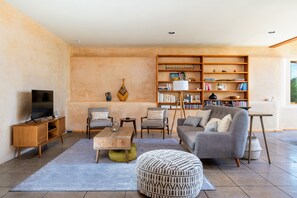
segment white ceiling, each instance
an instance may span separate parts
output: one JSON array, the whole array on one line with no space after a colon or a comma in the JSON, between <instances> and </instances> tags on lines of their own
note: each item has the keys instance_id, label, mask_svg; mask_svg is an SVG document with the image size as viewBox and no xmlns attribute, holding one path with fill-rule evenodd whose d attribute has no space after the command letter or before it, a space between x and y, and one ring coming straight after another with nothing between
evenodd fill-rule
<instances>
[{"instance_id":1,"label":"white ceiling","mask_svg":"<svg viewBox=\"0 0 297 198\"><path fill-rule=\"evenodd\" d=\"M72 45L89 46L206 46L269 46L288 39L297 36L296 14L297 0L5 0L9 3L53 33ZM176 31L175 35L169 35L168 31ZM276 34L268 34L269 31L276 31Z\"/></svg>"}]
</instances>

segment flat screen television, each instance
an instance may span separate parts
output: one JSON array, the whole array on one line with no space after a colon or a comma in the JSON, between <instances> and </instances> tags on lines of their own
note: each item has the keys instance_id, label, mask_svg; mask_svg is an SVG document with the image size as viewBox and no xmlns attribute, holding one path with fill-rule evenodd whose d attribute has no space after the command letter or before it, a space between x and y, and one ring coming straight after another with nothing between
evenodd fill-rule
<instances>
[{"instance_id":1,"label":"flat screen television","mask_svg":"<svg viewBox=\"0 0 297 198\"><path fill-rule=\"evenodd\" d=\"M54 99L53 98L53 91L51 90L33 90L31 91L32 99L32 108L31 119L33 120L38 118L52 116L53 114Z\"/></svg>"}]
</instances>

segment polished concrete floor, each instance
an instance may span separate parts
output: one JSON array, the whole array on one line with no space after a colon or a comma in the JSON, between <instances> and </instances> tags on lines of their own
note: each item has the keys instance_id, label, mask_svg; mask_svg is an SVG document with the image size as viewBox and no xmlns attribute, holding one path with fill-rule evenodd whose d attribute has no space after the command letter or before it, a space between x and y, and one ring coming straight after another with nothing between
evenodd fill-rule
<instances>
[{"instance_id":1,"label":"polished concrete floor","mask_svg":"<svg viewBox=\"0 0 297 198\"><path fill-rule=\"evenodd\" d=\"M230 159L202 160L204 168L204 173L215 187L216 191L201 191L198 198L215 197L233 197L238 198L245 197L274 198L297 197L297 146L279 139L295 139L297 143L297 131L287 131L289 132L267 133L269 147L272 164L268 164L266 152L264 149L262 151L260 159L251 161L249 165L246 160L241 160L241 167L237 168L234 160ZM96 197L109 198L125 198L144 197L137 192L121 191L123 192L9 192L10 189L22 181L65 150L80 139L87 137L81 133L67 133L64 137L64 144L61 144L59 140L55 140L43 148L42 158L37 158L37 150L35 149L21 156L20 159L14 159L5 163L0 166L0 197L25 197L36 198L63 197L92 198ZM161 138L160 132L151 132L148 136L145 132L144 138ZM262 133L256 133L260 140L263 149L264 147Z\"/></svg>"}]
</instances>

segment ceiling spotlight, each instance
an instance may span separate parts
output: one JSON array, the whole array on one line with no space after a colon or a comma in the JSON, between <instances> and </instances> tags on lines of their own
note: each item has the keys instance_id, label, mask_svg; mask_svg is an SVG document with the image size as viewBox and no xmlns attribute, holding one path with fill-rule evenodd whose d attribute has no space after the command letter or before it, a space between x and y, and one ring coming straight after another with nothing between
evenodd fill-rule
<instances>
[{"instance_id":1,"label":"ceiling spotlight","mask_svg":"<svg viewBox=\"0 0 297 198\"><path fill-rule=\"evenodd\" d=\"M170 32L167 33L171 35L175 34L175 32L174 31L170 31Z\"/></svg>"},{"instance_id":2,"label":"ceiling spotlight","mask_svg":"<svg viewBox=\"0 0 297 198\"><path fill-rule=\"evenodd\" d=\"M268 34L273 34L277 32L274 31L269 31Z\"/></svg>"}]
</instances>

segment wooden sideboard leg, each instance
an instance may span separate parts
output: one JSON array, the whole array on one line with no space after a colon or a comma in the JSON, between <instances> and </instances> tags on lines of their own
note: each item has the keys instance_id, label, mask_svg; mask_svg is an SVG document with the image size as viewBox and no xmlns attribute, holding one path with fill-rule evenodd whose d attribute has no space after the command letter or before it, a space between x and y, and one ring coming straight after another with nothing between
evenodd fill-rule
<instances>
[{"instance_id":1,"label":"wooden sideboard leg","mask_svg":"<svg viewBox=\"0 0 297 198\"><path fill-rule=\"evenodd\" d=\"M22 148L21 147L17 147L17 158L19 158L21 151Z\"/></svg>"},{"instance_id":2,"label":"wooden sideboard leg","mask_svg":"<svg viewBox=\"0 0 297 198\"><path fill-rule=\"evenodd\" d=\"M41 156L41 144L40 146L39 144L38 149L39 159Z\"/></svg>"},{"instance_id":3,"label":"wooden sideboard leg","mask_svg":"<svg viewBox=\"0 0 297 198\"><path fill-rule=\"evenodd\" d=\"M63 135L61 135L60 139L61 137L61 142L63 145Z\"/></svg>"}]
</instances>

